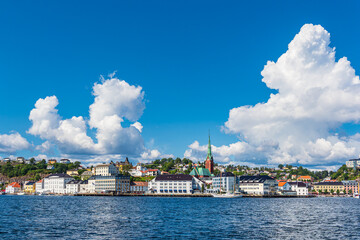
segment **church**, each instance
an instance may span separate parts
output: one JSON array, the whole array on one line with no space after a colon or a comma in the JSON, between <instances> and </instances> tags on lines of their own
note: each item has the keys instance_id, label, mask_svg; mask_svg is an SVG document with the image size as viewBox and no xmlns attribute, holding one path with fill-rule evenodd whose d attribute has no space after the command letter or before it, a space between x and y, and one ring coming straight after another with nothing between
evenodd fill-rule
<instances>
[{"instance_id":1,"label":"church","mask_svg":"<svg viewBox=\"0 0 360 240\"><path fill-rule=\"evenodd\" d=\"M193 170L190 173L190 175L202 178L205 177L215 176L213 175L214 169L214 163L212 154L211 149L210 136L209 134L208 149L207 156L205 162L205 168L195 166Z\"/></svg>"}]
</instances>

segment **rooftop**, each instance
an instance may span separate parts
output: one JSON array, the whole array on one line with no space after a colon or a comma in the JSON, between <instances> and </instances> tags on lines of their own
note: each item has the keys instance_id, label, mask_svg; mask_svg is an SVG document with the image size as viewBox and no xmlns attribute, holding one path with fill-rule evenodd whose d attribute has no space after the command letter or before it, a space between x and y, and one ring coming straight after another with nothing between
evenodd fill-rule
<instances>
[{"instance_id":1,"label":"rooftop","mask_svg":"<svg viewBox=\"0 0 360 240\"><path fill-rule=\"evenodd\" d=\"M297 185L299 187L306 187L306 184L302 182L288 182L289 184L294 186Z\"/></svg>"},{"instance_id":2,"label":"rooftop","mask_svg":"<svg viewBox=\"0 0 360 240\"><path fill-rule=\"evenodd\" d=\"M194 178L190 175L180 174L175 175L173 174L169 175L171 174L167 175L160 175L155 178L156 181L190 181Z\"/></svg>"},{"instance_id":3,"label":"rooftop","mask_svg":"<svg viewBox=\"0 0 360 240\"><path fill-rule=\"evenodd\" d=\"M256 176L240 176L239 179L240 182L257 182L262 183L266 181L267 180L274 180L274 179L266 175L258 175Z\"/></svg>"},{"instance_id":4,"label":"rooftop","mask_svg":"<svg viewBox=\"0 0 360 240\"><path fill-rule=\"evenodd\" d=\"M287 182L279 182L278 185L279 187L283 187Z\"/></svg>"},{"instance_id":5,"label":"rooftop","mask_svg":"<svg viewBox=\"0 0 360 240\"><path fill-rule=\"evenodd\" d=\"M195 167L190 173L189 175L196 176L211 176L211 174L209 170L205 168L203 168Z\"/></svg>"},{"instance_id":6,"label":"rooftop","mask_svg":"<svg viewBox=\"0 0 360 240\"><path fill-rule=\"evenodd\" d=\"M220 174L215 177L234 177L235 175L233 173L229 172L221 172Z\"/></svg>"},{"instance_id":7,"label":"rooftop","mask_svg":"<svg viewBox=\"0 0 360 240\"><path fill-rule=\"evenodd\" d=\"M343 185L343 183L341 182L320 182L316 184L313 185Z\"/></svg>"},{"instance_id":8,"label":"rooftop","mask_svg":"<svg viewBox=\"0 0 360 240\"><path fill-rule=\"evenodd\" d=\"M148 182L144 182L134 181L135 182L131 182L131 186L143 186L147 187L148 186Z\"/></svg>"},{"instance_id":9,"label":"rooftop","mask_svg":"<svg viewBox=\"0 0 360 240\"><path fill-rule=\"evenodd\" d=\"M53 177L66 178L72 178L70 175L62 173L55 173L57 174L52 174L46 177L47 178Z\"/></svg>"}]
</instances>

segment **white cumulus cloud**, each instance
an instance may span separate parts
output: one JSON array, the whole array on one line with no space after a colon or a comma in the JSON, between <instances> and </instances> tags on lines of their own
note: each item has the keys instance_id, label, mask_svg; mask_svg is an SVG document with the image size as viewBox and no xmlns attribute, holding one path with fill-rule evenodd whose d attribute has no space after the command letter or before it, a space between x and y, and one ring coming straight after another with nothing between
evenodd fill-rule
<instances>
[{"instance_id":1,"label":"white cumulus cloud","mask_svg":"<svg viewBox=\"0 0 360 240\"><path fill-rule=\"evenodd\" d=\"M224 161L231 156L238 162L250 162L276 165L282 163L324 166L342 163L349 158L358 157L360 152L360 139L359 134L352 136L339 136L335 133L344 123L358 124L360 120L360 81L349 61L345 56L336 61L335 54L335 48L330 47L330 34L320 25L305 24L288 46L288 50L275 62L268 61L262 72L263 80L267 87L279 91L275 94L271 94L266 103L259 103L254 106L241 106L230 110L229 117L223 129L225 133L237 135L241 140L234 145L214 147L214 151ZM203 158L206 154L206 147L194 142L185 153L185 157Z\"/></svg>"},{"instance_id":2,"label":"white cumulus cloud","mask_svg":"<svg viewBox=\"0 0 360 240\"><path fill-rule=\"evenodd\" d=\"M144 99L144 93L140 86L133 86L122 80L120 80L112 75L110 79L102 79L102 83L96 83L93 87L94 103L89 106L89 118L88 122L83 116L75 116L69 119L63 119L58 113L56 108L59 103L56 96L50 96L37 101L33 110L31 110L29 118L33 124L27 133L38 136L47 141L36 148L44 152L50 148L51 144L56 145L62 154L108 155L115 154L138 156L148 151L144 146L143 140L141 133L143 127L138 120L141 116L145 108ZM95 140L86 133L90 129L95 129L96 133ZM122 127L124 120L132 122L129 127Z\"/></svg>"},{"instance_id":3,"label":"white cumulus cloud","mask_svg":"<svg viewBox=\"0 0 360 240\"><path fill-rule=\"evenodd\" d=\"M272 94L266 103L259 103L254 106L242 106L230 110L229 118L225 125L225 132L239 134L248 144L254 147L254 156L258 156L261 152L265 153L264 157L271 163L325 164L333 162L340 162L352 157L358 157L360 150L357 141L351 137L339 137L331 131L345 123L358 123L360 119L360 82L358 77L345 56L336 61L335 56L335 48L330 47L330 34L320 25L305 24L289 45L288 50L275 62L269 61L262 72L263 81L268 88L278 90L277 94Z\"/></svg>"},{"instance_id":4,"label":"white cumulus cloud","mask_svg":"<svg viewBox=\"0 0 360 240\"><path fill-rule=\"evenodd\" d=\"M31 146L29 142L17 132L13 132L15 133L7 134L0 134L0 152L5 153L14 153L20 150L28 149Z\"/></svg>"}]
</instances>

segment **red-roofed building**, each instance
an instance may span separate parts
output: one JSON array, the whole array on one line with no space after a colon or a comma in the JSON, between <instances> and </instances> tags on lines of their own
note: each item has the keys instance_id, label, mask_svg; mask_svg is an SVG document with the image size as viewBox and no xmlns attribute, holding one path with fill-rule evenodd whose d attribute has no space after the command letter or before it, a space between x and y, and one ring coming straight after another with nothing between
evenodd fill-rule
<instances>
[{"instance_id":1,"label":"red-roofed building","mask_svg":"<svg viewBox=\"0 0 360 240\"><path fill-rule=\"evenodd\" d=\"M160 175L160 170L158 169L148 169L145 171L145 175L148 176L155 176Z\"/></svg>"},{"instance_id":2,"label":"red-roofed building","mask_svg":"<svg viewBox=\"0 0 360 240\"><path fill-rule=\"evenodd\" d=\"M146 193L148 190L148 182L144 182L134 181L136 182L131 182L130 185L130 191L133 193Z\"/></svg>"},{"instance_id":3,"label":"red-roofed building","mask_svg":"<svg viewBox=\"0 0 360 240\"><path fill-rule=\"evenodd\" d=\"M5 193L10 194L15 194L21 191L21 186L20 184L16 182L14 182L10 183L7 187L6 186Z\"/></svg>"}]
</instances>

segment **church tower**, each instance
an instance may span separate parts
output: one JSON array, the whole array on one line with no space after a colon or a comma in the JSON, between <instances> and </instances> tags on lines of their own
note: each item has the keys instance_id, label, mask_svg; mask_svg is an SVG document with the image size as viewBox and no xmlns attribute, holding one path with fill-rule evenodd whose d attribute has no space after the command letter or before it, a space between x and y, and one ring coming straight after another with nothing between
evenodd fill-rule
<instances>
[{"instance_id":1,"label":"church tower","mask_svg":"<svg viewBox=\"0 0 360 240\"><path fill-rule=\"evenodd\" d=\"M213 157L211 151L210 134L209 135L208 150L207 157L205 163L205 168L209 170L211 174L212 172L213 174L214 168L214 164Z\"/></svg>"}]
</instances>

